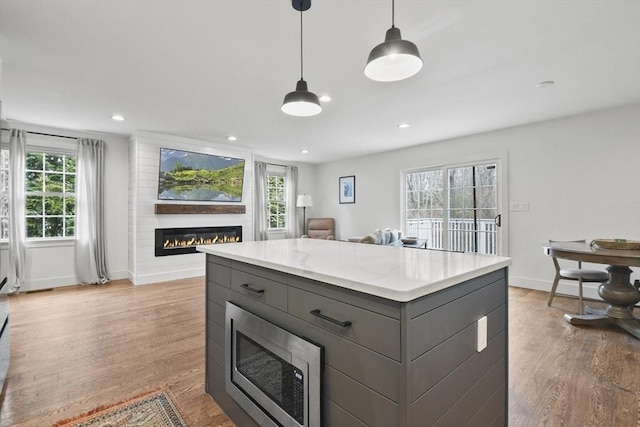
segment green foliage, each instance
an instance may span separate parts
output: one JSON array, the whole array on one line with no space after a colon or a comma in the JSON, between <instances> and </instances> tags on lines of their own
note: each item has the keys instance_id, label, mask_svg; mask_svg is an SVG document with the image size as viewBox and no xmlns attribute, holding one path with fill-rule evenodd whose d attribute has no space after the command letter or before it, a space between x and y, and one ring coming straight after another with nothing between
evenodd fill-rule
<instances>
[{"instance_id":1,"label":"green foliage","mask_svg":"<svg viewBox=\"0 0 640 427\"><path fill-rule=\"evenodd\" d=\"M27 237L33 238L73 236L75 229L75 199L73 195L75 191L75 184L76 158L72 156L43 153L28 153L26 159L25 189L27 193L26 198L26 231Z\"/></svg>"},{"instance_id":2,"label":"green foliage","mask_svg":"<svg viewBox=\"0 0 640 427\"><path fill-rule=\"evenodd\" d=\"M159 182L159 192L170 191L178 193L188 192L199 188L203 188L235 197L241 198L242 194L244 171L244 165L241 163L222 169L216 170L194 170L177 163L173 171L169 172L161 172Z\"/></svg>"}]
</instances>

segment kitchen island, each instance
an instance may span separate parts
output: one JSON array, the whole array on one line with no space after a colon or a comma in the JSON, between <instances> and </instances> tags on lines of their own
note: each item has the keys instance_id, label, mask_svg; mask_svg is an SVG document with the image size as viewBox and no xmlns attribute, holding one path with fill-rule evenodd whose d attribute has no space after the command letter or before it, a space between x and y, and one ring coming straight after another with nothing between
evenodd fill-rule
<instances>
[{"instance_id":1,"label":"kitchen island","mask_svg":"<svg viewBox=\"0 0 640 427\"><path fill-rule=\"evenodd\" d=\"M235 422L242 427L259 425L225 392L225 306L230 302L273 324L322 346L324 350L322 377L322 426L354 426L507 426L507 270L510 258L311 239L290 239L272 241L199 246L198 250L207 254L206 390Z\"/></svg>"}]
</instances>

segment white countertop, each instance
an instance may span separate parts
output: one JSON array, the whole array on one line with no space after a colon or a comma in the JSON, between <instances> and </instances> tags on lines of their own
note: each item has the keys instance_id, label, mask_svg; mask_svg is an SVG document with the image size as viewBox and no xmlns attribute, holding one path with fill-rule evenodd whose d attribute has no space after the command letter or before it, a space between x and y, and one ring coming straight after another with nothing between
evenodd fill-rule
<instances>
[{"instance_id":1,"label":"white countertop","mask_svg":"<svg viewBox=\"0 0 640 427\"><path fill-rule=\"evenodd\" d=\"M253 242L247 242L197 246L198 251L284 272L353 290L401 302L407 302L462 282L502 268L511 264L511 258L488 255L468 254L327 240L302 238Z\"/></svg>"}]
</instances>

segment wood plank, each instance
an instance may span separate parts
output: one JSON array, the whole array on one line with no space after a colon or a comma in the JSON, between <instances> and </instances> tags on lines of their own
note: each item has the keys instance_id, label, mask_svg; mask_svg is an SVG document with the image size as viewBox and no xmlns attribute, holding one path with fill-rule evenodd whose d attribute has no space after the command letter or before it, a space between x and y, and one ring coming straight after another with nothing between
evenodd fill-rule
<instances>
[{"instance_id":1,"label":"wood plank","mask_svg":"<svg viewBox=\"0 0 640 427\"><path fill-rule=\"evenodd\" d=\"M221 205L199 204L188 204L166 203L157 203L155 206L155 214L246 214L246 205Z\"/></svg>"}]
</instances>

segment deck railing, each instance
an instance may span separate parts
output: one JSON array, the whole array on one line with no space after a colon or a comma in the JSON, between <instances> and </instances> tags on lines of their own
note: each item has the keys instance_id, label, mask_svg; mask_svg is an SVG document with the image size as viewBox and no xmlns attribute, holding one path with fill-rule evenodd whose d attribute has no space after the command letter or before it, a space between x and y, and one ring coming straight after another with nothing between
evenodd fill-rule
<instances>
[{"instance_id":1,"label":"deck railing","mask_svg":"<svg viewBox=\"0 0 640 427\"><path fill-rule=\"evenodd\" d=\"M497 227L493 219L486 220L477 220L477 229L474 229L474 219L450 219L448 222L448 250L489 254L497 254ZM406 223L406 236L416 236L421 239L427 239L427 248L444 249L443 240L443 220L439 218L421 218L417 219L409 219Z\"/></svg>"}]
</instances>

